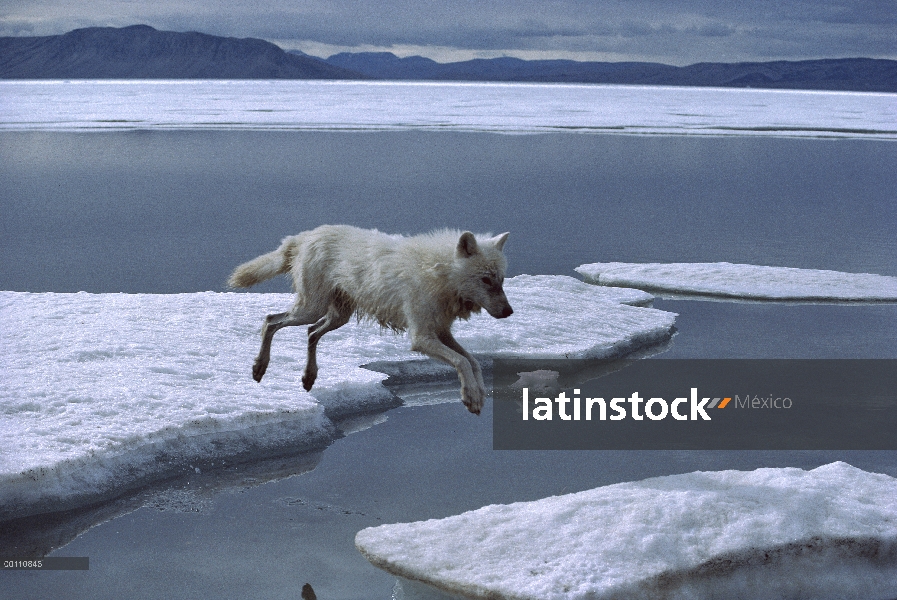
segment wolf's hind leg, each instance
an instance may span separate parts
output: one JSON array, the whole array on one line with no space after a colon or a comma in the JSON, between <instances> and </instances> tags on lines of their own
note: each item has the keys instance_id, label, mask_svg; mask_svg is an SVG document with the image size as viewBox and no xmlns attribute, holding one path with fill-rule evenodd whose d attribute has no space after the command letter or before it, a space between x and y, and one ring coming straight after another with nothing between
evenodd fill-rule
<instances>
[{"instance_id":1,"label":"wolf's hind leg","mask_svg":"<svg viewBox=\"0 0 897 600\"><path fill-rule=\"evenodd\" d=\"M266 371L270 358L270 349L274 334L281 328L291 326L305 325L315 322L320 314L301 306L297 306L288 312L267 315L262 328L262 345L253 365L253 377L255 381L260 382Z\"/></svg>"},{"instance_id":2,"label":"wolf's hind leg","mask_svg":"<svg viewBox=\"0 0 897 600\"><path fill-rule=\"evenodd\" d=\"M303 386L306 391L311 391L317 376L318 370L316 359L316 349L319 341L323 335L344 325L349 321L353 312L352 308L348 306L341 306L335 303L328 308L327 314L308 328L308 354L306 367L302 379Z\"/></svg>"}]
</instances>

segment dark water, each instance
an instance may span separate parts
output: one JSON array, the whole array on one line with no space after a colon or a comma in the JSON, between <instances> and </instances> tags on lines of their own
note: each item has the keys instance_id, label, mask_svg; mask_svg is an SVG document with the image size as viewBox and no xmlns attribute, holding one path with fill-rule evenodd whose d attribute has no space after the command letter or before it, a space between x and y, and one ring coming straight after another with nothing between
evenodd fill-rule
<instances>
[{"instance_id":1,"label":"dark water","mask_svg":"<svg viewBox=\"0 0 897 600\"><path fill-rule=\"evenodd\" d=\"M478 133L154 132L118 133L2 133L0 143L0 289L28 291L155 292L160 293L221 290L232 266L276 247L282 237L326 223L347 223L394 233L417 233L443 227L512 233L507 249L511 273L573 274L572 268L586 262L723 261L897 275L897 143L870 141L743 138L647 137L561 134L514 136ZM283 282L262 289L285 290Z\"/></svg>"},{"instance_id":2,"label":"dark water","mask_svg":"<svg viewBox=\"0 0 897 600\"><path fill-rule=\"evenodd\" d=\"M768 139L420 133L152 133L114 134L0 134L0 290L172 292L219 289L234 264L273 248L282 236L328 222L344 222L407 234L444 226L513 232L507 247L512 272L571 274L574 266L593 261L727 261L897 274L897 184L897 143ZM697 470L793 466L810 468L836 460L897 477L895 452L496 452L491 449L491 402L478 418L454 404L390 410L386 421L337 441L318 457L301 456L169 482L143 497L91 509L51 524L48 519L19 536L33 547L59 548L54 555L90 556L90 572L0 572L0 598L299 598L301 586L309 581L322 600L390 598L394 579L368 564L353 547L357 530L382 523L443 517L488 504L528 500L629 480ZM897 358L897 307L736 303L658 300L654 306L680 314L668 357ZM285 290L279 281L267 289Z\"/></svg>"}]
</instances>

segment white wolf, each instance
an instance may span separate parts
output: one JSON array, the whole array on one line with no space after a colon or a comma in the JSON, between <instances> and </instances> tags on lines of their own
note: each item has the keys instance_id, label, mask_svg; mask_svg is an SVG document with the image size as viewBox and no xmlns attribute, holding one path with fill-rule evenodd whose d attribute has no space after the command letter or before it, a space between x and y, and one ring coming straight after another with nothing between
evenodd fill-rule
<instances>
[{"instance_id":1,"label":"white wolf","mask_svg":"<svg viewBox=\"0 0 897 600\"><path fill-rule=\"evenodd\" d=\"M408 238L347 226L326 226L285 238L278 249L237 267L228 282L231 287L249 287L280 274L291 273L297 297L294 307L288 312L268 315L263 323L261 348L253 366L253 378L259 382L268 368L272 335L283 327L308 324L308 357L302 380L305 390L311 390L317 375L316 346L322 335L346 324L354 314L361 318L370 318L393 330L409 332L412 349L453 366L460 377L462 401L472 413L480 414L486 394L480 365L451 335L450 328L457 318L465 319L482 308L495 318L507 318L513 311L503 290L506 260L502 250L509 234L479 240L471 233L446 230Z\"/></svg>"}]
</instances>

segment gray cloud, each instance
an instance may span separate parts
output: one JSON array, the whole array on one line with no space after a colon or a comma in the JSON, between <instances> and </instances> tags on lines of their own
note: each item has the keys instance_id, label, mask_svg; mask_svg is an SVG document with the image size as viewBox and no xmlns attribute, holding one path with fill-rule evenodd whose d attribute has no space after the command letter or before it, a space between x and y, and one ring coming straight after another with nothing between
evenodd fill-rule
<instances>
[{"instance_id":1,"label":"gray cloud","mask_svg":"<svg viewBox=\"0 0 897 600\"><path fill-rule=\"evenodd\" d=\"M205 31L213 34L274 40L287 48L322 47L335 49L405 47L426 54L428 48L485 55L568 56L621 60L652 60L676 64L704 61L760 60L858 56L897 58L897 15L892 0L716 0L603 0L517 0L441 0L437 2L398 0L263 0L225 7L215 0L163 0L153 3L118 0L103 0L87 3L77 0L1 0L0 5L0 35L35 35L61 33L80 26L145 23L161 29Z\"/></svg>"}]
</instances>

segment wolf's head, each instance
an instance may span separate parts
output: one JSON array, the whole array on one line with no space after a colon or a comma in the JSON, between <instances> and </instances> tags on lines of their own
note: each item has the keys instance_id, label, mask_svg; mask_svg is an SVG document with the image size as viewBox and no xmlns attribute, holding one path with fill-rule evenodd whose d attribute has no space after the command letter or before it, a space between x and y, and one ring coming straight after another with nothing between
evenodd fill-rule
<instances>
[{"instance_id":1,"label":"wolf's head","mask_svg":"<svg viewBox=\"0 0 897 600\"><path fill-rule=\"evenodd\" d=\"M461 273L458 292L463 302L470 305L465 307L466 311L476 311L479 307L483 308L494 318L505 318L511 315L513 311L503 290L503 284L507 263L502 250L509 234L507 232L493 238L479 241L471 232L463 232L459 238L456 249L456 263Z\"/></svg>"}]
</instances>

